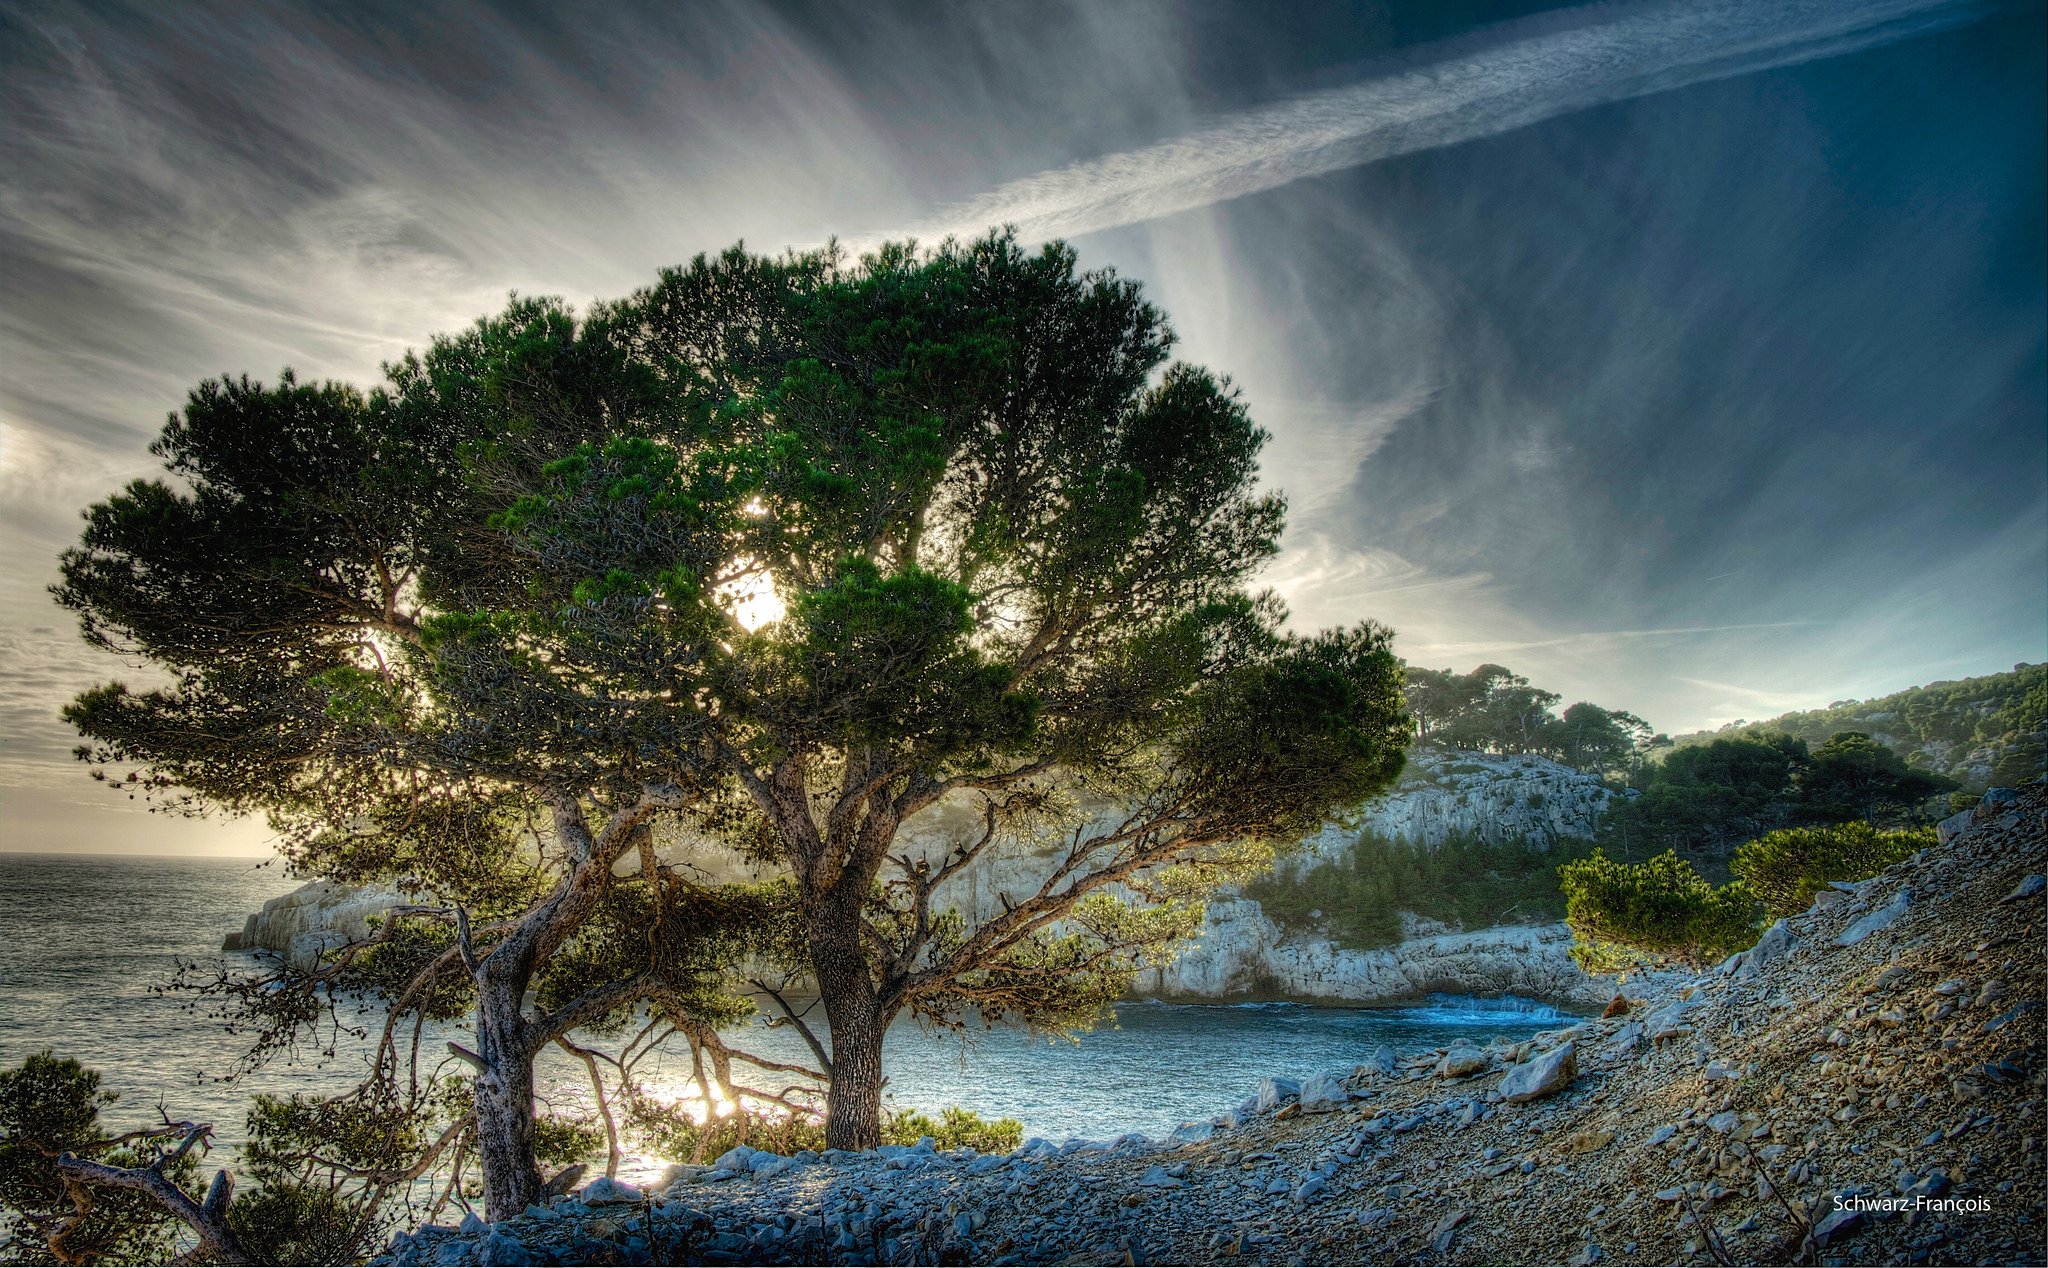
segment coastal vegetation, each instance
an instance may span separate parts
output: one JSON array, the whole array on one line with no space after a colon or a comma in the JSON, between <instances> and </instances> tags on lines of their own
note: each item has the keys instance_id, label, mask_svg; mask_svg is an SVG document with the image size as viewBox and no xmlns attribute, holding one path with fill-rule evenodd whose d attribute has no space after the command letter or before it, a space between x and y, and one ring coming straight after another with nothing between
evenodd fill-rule
<instances>
[{"instance_id":1,"label":"coastal vegetation","mask_svg":"<svg viewBox=\"0 0 2048 1268\"><path fill-rule=\"evenodd\" d=\"M1405 700L1415 721L1417 742L1482 752L1543 754L1573 767L1626 779L1640 771L1651 754L1671 742L1633 714L1579 701L1557 713L1560 695L1532 685L1527 678L1490 662L1464 674L1409 666L1405 672Z\"/></svg>"},{"instance_id":2,"label":"coastal vegetation","mask_svg":"<svg viewBox=\"0 0 2048 1268\"><path fill-rule=\"evenodd\" d=\"M1560 863L1584 857L1593 847L1590 841L1561 842L1553 846L1522 840L1495 844L1476 834L1456 833L1438 847L1425 849L1368 831L1360 833L1340 856L1297 871L1285 871L1263 877L1243 888L1285 930L1323 933L1340 946L1363 950L1389 945L1406 936L1405 916L1413 916L1468 930L1502 924L1551 922L1564 916L1564 897L1557 881Z\"/></svg>"},{"instance_id":3,"label":"coastal vegetation","mask_svg":"<svg viewBox=\"0 0 2048 1268\"><path fill-rule=\"evenodd\" d=\"M57 1057L45 1050L0 1073L0 1212L13 1227L6 1249L10 1263L157 1263L173 1255L181 1228L176 1218L149 1194L129 1189L73 1191L57 1167L57 1157L66 1152L112 1167L133 1168L157 1161L158 1145L175 1135L172 1126L116 1136L101 1123L101 1112L117 1102L116 1094L102 1089L100 1076L71 1059ZM163 1151L159 1170L169 1184L189 1187L198 1175L198 1159L190 1151ZM81 1209L73 1195L86 1199Z\"/></svg>"},{"instance_id":4,"label":"coastal vegetation","mask_svg":"<svg viewBox=\"0 0 2048 1268\"><path fill-rule=\"evenodd\" d=\"M1807 828L1780 829L1737 847L1730 870L1764 906L1770 918L1786 917L1808 909L1817 893L1831 882L1862 881L1936 843L1936 832L1930 827L1884 830L1862 821Z\"/></svg>"},{"instance_id":5,"label":"coastal vegetation","mask_svg":"<svg viewBox=\"0 0 2048 1268\"><path fill-rule=\"evenodd\" d=\"M1844 730L1865 733L1919 768L1956 779L1964 791L1978 795L1988 786L2021 784L2048 774L2048 663L2022 663L2005 673L1932 683L1864 701L1839 701L1823 709L1790 712L1762 722L1737 721L1715 731L1678 735L1673 742L1678 751L1719 740L1779 732L1817 747Z\"/></svg>"},{"instance_id":6,"label":"coastal vegetation","mask_svg":"<svg viewBox=\"0 0 2048 1268\"><path fill-rule=\"evenodd\" d=\"M1669 850L1641 863L1620 862L1599 853L1563 865L1558 873L1567 919L1575 935L1572 956L1590 973L1612 973L1647 964L1673 963L1697 969L1705 967L1756 941L1756 901L1740 881L1718 886L1708 883L1691 865Z\"/></svg>"},{"instance_id":7,"label":"coastal vegetation","mask_svg":"<svg viewBox=\"0 0 2048 1268\"><path fill-rule=\"evenodd\" d=\"M97 773L164 809L264 813L301 874L400 886L410 897L364 941L331 949L317 965L188 979L252 1037L252 1066L350 1033L336 1002L368 992L385 1003L365 1081L335 1101L284 1108L277 1174L318 1160L325 1135L374 1119L380 1152L347 1172L372 1188L476 1169L493 1219L524 1209L545 1193L533 1061L550 1044L586 1063L617 1161L607 1090L631 1102L634 1062L664 1042L691 1046L707 1101L742 1098L820 1119L825 1144L864 1149L882 1140L883 1034L898 1014L942 1026L1005 1022L1057 1033L1090 1024L1139 969L1198 927L1206 891L1257 871L1278 847L1392 783L1410 732L1387 630L1375 624L1290 635L1282 606L1252 581L1277 548L1285 504L1254 486L1263 434L1227 383L1168 357L1172 332L1135 285L1001 235L926 251L703 258L580 318L556 300L525 300L390 366L379 389L228 378L200 385L152 447L166 468L91 509L56 592L91 642L165 670L168 686L94 688L66 710ZM1048 873L978 923L934 899L948 879L1012 842L1047 853ZM753 1006L747 989L775 999L816 1060L797 1066L728 1049L715 1029ZM763 887L704 886L685 866L692 841L732 845L776 873ZM977 827L934 855L905 844L904 823L941 802L969 809ZM457 1083L420 1047L424 1021L467 1017L476 1043L450 1045ZM210 1245L230 1246L237 1216L227 1196L185 1220ZM820 994L829 1036L787 1001L800 983ZM770 1087L735 1082L735 1061L776 1078Z\"/></svg>"},{"instance_id":8,"label":"coastal vegetation","mask_svg":"<svg viewBox=\"0 0 2048 1268\"><path fill-rule=\"evenodd\" d=\"M1859 732L1838 733L1810 752L1806 741L1780 732L1737 735L1675 750L1646 771L1640 782L1640 795L1616 806L1602 826L1601 842L1626 860L1663 850L1674 851L1710 875L1725 879L1735 846L1784 827L1865 820L1896 826L1927 822L1947 808L1939 796L1958 787L1955 780L1911 767L1897 753Z\"/></svg>"}]
</instances>

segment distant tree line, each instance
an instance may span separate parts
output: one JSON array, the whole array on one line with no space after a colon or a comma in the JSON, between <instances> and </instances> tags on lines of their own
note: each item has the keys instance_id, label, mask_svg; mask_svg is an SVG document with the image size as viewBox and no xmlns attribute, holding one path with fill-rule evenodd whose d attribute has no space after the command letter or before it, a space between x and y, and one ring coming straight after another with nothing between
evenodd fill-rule
<instances>
[{"instance_id":1,"label":"distant tree line","mask_svg":"<svg viewBox=\"0 0 2048 1268\"><path fill-rule=\"evenodd\" d=\"M1971 788L2024 783L2048 771L2048 663L2018 664L2010 672L1928 684L1867 701L1838 701L1823 709L1792 712L1764 722L1738 721L1716 732L1676 736L1675 743L1680 750L1721 739L1776 731L1816 746L1843 731L1861 731L1918 762L1956 776ZM1973 753L1982 753L1989 773L1967 778L1958 768L1958 759Z\"/></svg>"},{"instance_id":2,"label":"distant tree line","mask_svg":"<svg viewBox=\"0 0 2048 1268\"><path fill-rule=\"evenodd\" d=\"M1623 779L1635 777L1643 768L1650 753L1671 743L1641 718L1622 710L1609 710L1589 702L1576 702L1559 713L1554 709L1563 696L1532 685L1527 678L1497 664L1483 664L1468 673L1408 667L1406 697L1419 742L1484 752L1540 754L1581 769Z\"/></svg>"},{"instance_id":3,"label":"distant tree line","mask_svg":"<svg viewBox=\"0 0 2048 1268\"><path fill-rule=\"evenodd\" d=\"M1926 822L1947 805L1936 798L1959 787L1954 779L1910 767L1900 755L1863 732L1840 732L1812 750L1805 740L1781 733L1736 736L1676 750L1641 773L1640 796L1616 805L1602 825L1602 841L1625 860L1671 849L1713 871L1722 871L1737 844L1782 828L1858 821L1895 826Z\"/></svg>"}]
</instances>

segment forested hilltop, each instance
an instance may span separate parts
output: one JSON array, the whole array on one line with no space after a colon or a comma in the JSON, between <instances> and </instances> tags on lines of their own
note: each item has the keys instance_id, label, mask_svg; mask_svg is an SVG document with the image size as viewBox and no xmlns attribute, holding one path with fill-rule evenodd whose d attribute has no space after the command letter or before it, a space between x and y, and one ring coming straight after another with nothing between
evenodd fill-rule
<instances>
[{"instance_id":1,"label":"forested hilltop","mask_svg":"<svg viewBox=\"0 0 2048 1268\"><path fill-rule=\"evenodd\" d=\"M2007 673L1927 684L1868 701L1839 701L1823 709L1791 712L1766 721L1739 721L1711 732L1703 731L1674 737L1674 747L1681 749L1735 736L1782 733L1816 746L1843 731L1858 731L1901 754L1911 764L1954 779L1967 791L2026 782L2048 771L2048 663L2022 664Z\"/></svg>"},{"instance_id":2,"label":"forested hilltop","mask_svg":"<svg viewBox=\"0 0 2048 1268\"><path fill-rule=\"evenodd\" d=\"M1738 846L1780 830L1864 823L1884 830L1923 829L1961 800L1972 801L1989 786L2020 784L2041 775L2048 728L2048 665L2018 665L2012 673L1913 688L1871 701L1854 701L1671 739L1629 712L1563 699L1505 667L1486 663L1467 673L1407 666L1406 697L1419 745L1393 798L1413 797L1429 785L1470 784L1468 770L1486 778L1480 754L1553 761L1601 779L1616 797L1584 822L1585 840L1516 839L1468 822L1418 853L1411 833L1389 832L1371 819L1348 855L1262 882L1251 891L1282 923L1303 924L1297 913L1313 910L1338 940L1365 947L1392 941L1405 911L1469 928L1495 920L1555 917L1563 908L1555 867L1599 847L1615 860L1638 863L1669 849L1713 881L1725 880Z\"/></svg>"}]
</instances>

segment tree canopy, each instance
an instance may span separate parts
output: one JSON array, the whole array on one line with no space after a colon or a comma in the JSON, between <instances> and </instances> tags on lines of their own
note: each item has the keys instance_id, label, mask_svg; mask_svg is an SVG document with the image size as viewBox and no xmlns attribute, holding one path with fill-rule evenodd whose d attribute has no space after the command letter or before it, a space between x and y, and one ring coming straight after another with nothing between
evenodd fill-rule
<instances>
[{"instance_id":1,"label":"tree canopy","mask_svg":"<svg viewBox=\"0 0 2048 1268\"><path fill-rule=\"evenodd\" d=\"M1200 893L1393 780L1409 728L1383 627L1286 634L1282 605L1251 582L1276 549L1284 503L1254 486L1262 433L1228 382L1168 358L1172 333L1134 284L1000 234L930 250L703 257L581 317L556 300L524 300L391 366L378 389L220 379L197 388L154 446L167 471L93 507L58 591L91 640L167 670L167 686L88 691L66 714L89 740L82 754L174 807L266 812L301 870L342 880L396 879L416 896L367 945L343 948L303 980L226 986L290 1034L337 984L383 989L393 1017L472 1011L473 1132L493 1213L519 1209L537 1193L531 1063L540 1047L649 1003L691 1035L731 1013L740 960L806 980L824 999L830 1035L806 1028L828 1087L827 1139L857 1148L877 1139L882 1035L891 1016L1077 1026L1198 922ZM708 892L669 863L694 833L739 846L783 879L749 895ZM1005 848L1047 859L1037 881L973 915L950 903L948 883ZM913 850L905 824L945 810L971 827ZM405 1069L387 1025L379 1070Z\"/></svg>"},{"instance_id":2,"label":"tree canopy","mask_svg":"<svg viewBox=\"0 0 2048 1268\"><path fill-rule=\"evenodd\" d=\"M1532 685L1526 677L1489 662L1467 673L1411 667L1406 668L1406 698L1421 741L1452 747L1500 753L1539 753L1584 770L1624 777L1637 773L1650 752L1669 743L1636 715L1580 701L1556 713L1560 695Z\"/></svg>"}]
</instances>

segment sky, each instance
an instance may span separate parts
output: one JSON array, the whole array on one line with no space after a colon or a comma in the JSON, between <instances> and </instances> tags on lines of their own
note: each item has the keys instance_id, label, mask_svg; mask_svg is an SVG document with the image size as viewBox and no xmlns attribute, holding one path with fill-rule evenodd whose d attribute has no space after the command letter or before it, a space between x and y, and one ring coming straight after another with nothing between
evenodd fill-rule
<instances>
[{"instance_id":1,"label":"sky","mask_svg":"<svg viewBox=\"0 0 2048 1268\"><path fill-rule=\"evenodd\" d=\"M1180 332L1179 355L1231 376L1272 438L1263 476L1291 500L1285 549L1268 574L1303 629L1377 618L1412 664L1463 670L1489 660L1674 733L2007 668L2048 655L2048 54L2043 5L1952 0L1702 0L1575 7L1470 2L693 3L689 5L273 4L0 5L0 849L257 854L262 825L159 817L89 781L57 710L89 684L148 672L86 649L46 591L89 503L156 469L147 444L194 382L223 373L375 381L381 364L522 294L611 298L701 251L969 234L1004 221L1142 282Z\"/></svg>"}]
</instances>

